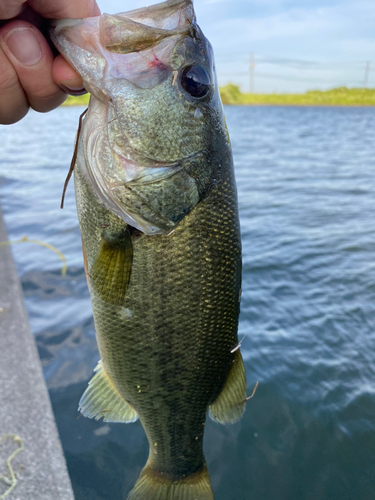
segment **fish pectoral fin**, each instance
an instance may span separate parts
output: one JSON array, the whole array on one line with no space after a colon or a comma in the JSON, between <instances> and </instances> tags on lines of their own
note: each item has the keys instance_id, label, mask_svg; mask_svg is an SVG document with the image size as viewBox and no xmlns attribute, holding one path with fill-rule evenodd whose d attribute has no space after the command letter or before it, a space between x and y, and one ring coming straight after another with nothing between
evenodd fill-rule
<instances>
[{"instance_id":1,"label":"fish pectoral fin","mask_svg":"<svg viewBox=\"0 0 375 500\"><path fill-rule=\"evenodd\" d=\"M135 422L138 418L138 414L130 404L124 400L105 371L102 363L100 360L95 370L96 374L91 379L86 390L81 398L78 409L85 417L98 419L103 418L105 422L121 422L126 423Z\"/></svg>"},{"instance_id":2,"label":"fish pectoral fin","mask_svg":"<svg viewBox=\"0 0 375 500\"><path fill-rule=\"evenodd\" d=\"M95 293L104 301L110 304L117 305L123 304L127 288L129 284L131 272L133 256L133 248L128 225L121 233L114 235L103 234L97 257L89 271L90 283Z\"/></svg>"},{"instance_id":3,"label":"fish pectoral fin","mask_svg":"<svg viewBox=\"0 0 375 500\"><path fill-rule=\"evenodd\" d=\"M209 408L209 416L216 422L224 424L237 422L242 416L245 410L246 402L246 378L244 365L241 353L238 349L236 352L234 361L226 382L222 391L214 402Z\"/></svg>"}]
</instances>

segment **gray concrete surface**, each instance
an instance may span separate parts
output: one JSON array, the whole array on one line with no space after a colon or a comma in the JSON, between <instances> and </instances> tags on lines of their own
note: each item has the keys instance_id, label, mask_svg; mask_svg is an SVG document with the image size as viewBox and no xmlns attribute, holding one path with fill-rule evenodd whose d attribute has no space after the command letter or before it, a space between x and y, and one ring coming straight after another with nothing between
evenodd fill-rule
<instances>
[{"instance_id":1,"label":"gray concrete surface","mask_svg":"<svg viewBox=\"0 0 375 500\"><path fill-rule=\"evenodd\" d=\"M16 272L10 246L0 247L0 438L6 434L17 434L24 441L24 451L20 452L12 462L18 481L17 485L5 500L73 500L74 497L46 386L44 380L37 350L29 326L26 311L24 306L22 289ZM8 472L5 461L17 447L16 443L8 439L5 443L0 443L0 477ZM8 239L0 209L0 242ZM0 499L8 487L0 478Z\"/></svg>"}]
</instances>

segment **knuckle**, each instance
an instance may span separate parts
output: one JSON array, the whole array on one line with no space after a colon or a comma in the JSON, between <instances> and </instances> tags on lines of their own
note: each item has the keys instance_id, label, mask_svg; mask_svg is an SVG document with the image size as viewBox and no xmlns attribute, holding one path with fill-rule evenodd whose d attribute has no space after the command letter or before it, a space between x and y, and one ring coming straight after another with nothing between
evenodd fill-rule
<instances>
[{"instance_id":1,"label":"knuckle","mask_svg":"<svg viewBox=\"0 0 375 500\"><path fill-rule=\"evenodd\" d=\"M4 112L0 108L0 124L5 125L10 125L16 123L27 115L29 108L25 105L24 107L20 107L17 109L8 110L8 112Z\"/></svg>"},{"instance_id":2,"label":"knuckle","mask_svg":"<svg viewBox=\"0 0 375 500\"><path fill-rule=\"evenodd\" d=\"M47 102L54 99L60 92L59 90L55 88L54 88L49 87L38 90L33 96L41 102Z\"/></svg>"},{"instance_id":3,"label":"knuckle","mask_svg":"<svg viewBox=\"0 0 375 500\"><path fill-rule=\"evenodd\" d=\"M33 109L39 112L47 112L57 107L64 102L67 96L62 90L58 89L45 88L40 90L31 95L29 93L28 98L30 103Z\"/></svg>"},{"instance_id":4,"label":"knuckle","mask_svg":"<svg viewBox=\"0 0 375 500\"><path fill-rule=\"evenodd\" d=\"M0 5L0 19L5 20L9 20L15 17L21 13L21 11L20 7L12 5Z\"/></svg>"},{"instance_id":5,"label":"knuckle","mask_svg":"<svg viewBox=\"0 0 375 500\"><path fill-rule=\"evenodd\" d=\"M0 73L0 123L6 125L15 123L21 119L27 114L29 107L24 93L20 85L17 75L12 67L4 67Z\"/></svg>"}]
</instances>

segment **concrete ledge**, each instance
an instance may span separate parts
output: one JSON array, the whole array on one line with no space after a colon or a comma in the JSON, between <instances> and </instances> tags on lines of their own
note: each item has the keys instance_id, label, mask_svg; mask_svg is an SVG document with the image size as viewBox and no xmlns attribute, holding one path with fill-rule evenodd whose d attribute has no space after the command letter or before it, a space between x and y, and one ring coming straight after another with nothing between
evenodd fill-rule
<instances>
[{"instance_id":1,"label":"concrete ledge","mask_svg":"<svg viewBox=\"0 0 375 500\"><path fill-rule=\"evenodd\" d=\"M0 247L0 438L6 434L16 434L23 440L24 450L11 461L19 482L5 500L73 500L74 497L45 382L37 350L28 323L27 315L24 307L22 290L16 271L10 247ZM0 477L4 474L9 475L5 461L18 446L14 441L8 440L0 445ZM0 242L7 240L7 234L2 216L0 211ZM9 487L0 479L0 498Z\"/></svg>"}]
</instances>

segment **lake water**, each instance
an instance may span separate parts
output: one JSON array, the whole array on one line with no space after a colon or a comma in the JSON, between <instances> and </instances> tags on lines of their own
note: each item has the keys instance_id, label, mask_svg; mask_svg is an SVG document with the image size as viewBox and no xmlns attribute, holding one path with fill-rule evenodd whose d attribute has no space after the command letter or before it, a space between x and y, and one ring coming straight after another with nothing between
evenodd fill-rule
<instances>
[{"instance_id":1,"label":"lake water","mask_svg":"<svg viewBox=\"0 0 375 500\"><path fill-rule=\"evenodd\" d=\"M374 500L375 489L375 108L227 107L226 113L235 159L243 243L243 290L239 334L245 336L242 346L250 394L257 380L260 385L241 422L230 427L207 422L205 451L216 500ZM55 253L27 242L12 247L22 283L31 326L37 342L75 494L77 500L120 500L130 490L147 458L147 442L140 424L107 424L78 417L77 406L98 359L90 301L83 269L80 240L72 184L69 188L63 212L59 209L62 186L69 166L80 108L61 108L47 115L29 114L20 124L0 128L0 197L10 239L14 240L26 236L53 244L64 253L69 264L66 276L61 275L62 263Z\"/></svg>"}]
</instances>

